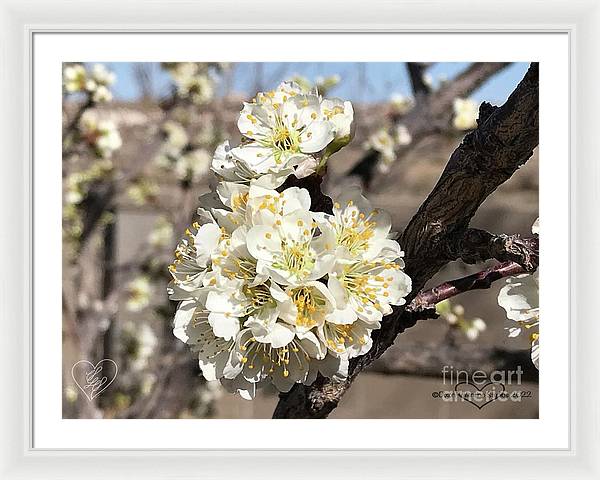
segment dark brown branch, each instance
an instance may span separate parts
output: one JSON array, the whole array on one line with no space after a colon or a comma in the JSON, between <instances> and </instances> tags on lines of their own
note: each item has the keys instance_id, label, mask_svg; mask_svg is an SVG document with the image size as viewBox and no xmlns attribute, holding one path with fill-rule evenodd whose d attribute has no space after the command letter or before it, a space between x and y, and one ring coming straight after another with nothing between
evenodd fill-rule
<instances>
[{"instance_id":1,"label":"dark brown branch","mask_svg":"<svg viewBox=\"0 0 600 480\"><path fill-rule=\"evenodd\" d=\"M466 229L465 235L459 239L456 245L456 259L460 258L463 261L468 264L472 264L485 261L491 259L495 259L502 262L509 261L515 262L521 265L526 271L530 272L535 271L539 263L539 242L538 237L524 238L518 235L507 235L503 234L495 235L483 230L475 229Z\"/></svg>"},{"instance_id":2,"label":"dark brown branch","mask_svg":"<svg viewBox=\"0 0 600 480\"><path fill-rule=\"evenodd\" d=\"M406 65L414 96L418 104L420 99L430 94L431 90L430 86L425 82L424 75L424 71L429 67L429 63L411 62L407 62Z\"/></svg>"},{"instance_id":3,"label":"dark brown branch","mask_svg":"<svg viewBox=\"0 0 600 480\"><path fill-rule=\"evenodd\" d=\"M508 350L476 343L462 344L438 344L418 342L414 343L408 343L403 342L388 349L382 357L376 360L369 366L368 371L392 375L398 374L434 377L442 377L444 366L453 366L454 372L461 371L466 371L471 377L474 371L482 371L489 375L495 371L508 372L516 372L519 368L522 372L521 381L539 382L539 372L532 363L529 350Z\"/></svg>"},{"instance_id":4,"label":"dark brown branch","mask_svg":"<svg viewBox=\"0 0 600 480\"><path fill-rule=\"evenodd\" d=\"M446 264L453 260L454 246L460 238L464 237L471 219L485 199L500 185L510 178L515 171L527 161L538 143L538 109L539 73L538 64L534 63L507 101L502 107L496 108L486 105L480 110L481 117L477 129L466 136L461 144L454 152L434 189L407 226L400 240L405 252L406 271L413 280L413 292L406 301L412 301L412 297L423 288L424 284ZM348 378L340 383L319 376L312 386L295 385L290 392L281 395L279 403L274 413L274 418L325 418L336 406L357 375L392 345L398 334L415 324L415 319L403 316L404 309L400 307L384 320L382 328L373 332L373 346L368 353L351 361Z\"/></svg>"}]
</instances>

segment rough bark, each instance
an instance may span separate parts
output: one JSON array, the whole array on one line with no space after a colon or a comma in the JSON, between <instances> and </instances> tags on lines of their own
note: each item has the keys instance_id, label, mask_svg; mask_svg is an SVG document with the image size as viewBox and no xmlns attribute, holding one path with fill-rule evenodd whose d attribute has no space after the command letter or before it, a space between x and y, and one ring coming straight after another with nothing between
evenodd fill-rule
<instances>
[{"instance_id":1,"label":"rough bark","mask_svg":"<svg viewBox=\"0 0 600 480\"><path fill-rule=\"evenodd\" d=\"M413 279L413 292L406 301L410 302L432 276L447 263L456 259L456 244L464 237L471 219L486 198L528 160L538 143L538 111L539 71L538 64L532 64L525 76L503 106L495 107L485 103L481 106L478 128L467 135L452 155L436 186L414 216L404 231L400 243L405 251L406 271ZM368 353L351 361L348 378L340 383L319 376L312 386L296 385L288 393L282 394L274 413L274 418L325 418L336 406L357 375L392 345L398 334L415 324L414 316L403 315L404 308L400 307L385 319L381 329L373 332L373 347Z\"/></svg>"}]
</instances>

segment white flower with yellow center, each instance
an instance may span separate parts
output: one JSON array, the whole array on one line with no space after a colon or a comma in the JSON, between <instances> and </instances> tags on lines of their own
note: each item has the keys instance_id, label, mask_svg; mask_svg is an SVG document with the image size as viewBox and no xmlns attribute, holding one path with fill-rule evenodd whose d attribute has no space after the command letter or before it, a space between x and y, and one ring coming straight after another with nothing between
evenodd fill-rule
<instances>
[{"instance_id":1,"label":"white flower with yellow center","mask_svg":"<svg viewBox=\"0 0 600 480\"><path fill-rule=\"evenodd\" d=\"M327 316L333 312L335 308L335 300L324 283L313 281L298 286L290 286L285 289L285 292L281 292L275 297L279 304L280 311L279 315L282 320L294 326L297 332L307 332L316 327L319 327L323 325Z\"/></svg>"},{"instance_id":2,"label":"white flower with yellow center","mask_svg":"<svg viewBox=\"0 0 600 480\"><path fill-rule=\"evenodd\" d=\"M269 225L276 227L281 224L282 217L298 210L309 211L311 203L310 195L307 190L296 187L292 187L280 192L257 185L252 184L249 189L246 214L248 222L254 225Z\"/></svg>"},{"instance_id":3,"label":"white flower with yellow center","mask_svg":"<svg viewBox=\"0 0 600 480\"><path fill-rule=\"evenodd\" d=\"M201 196L200 201L201 206L197 212L200 217L215 221L220 225L223 230L229 234L241 226L245 224L249 189L249 185L230 182L220 182L214 192L210 192Z\"/></svg>"},{"instance_id":4,"label":"white flower with yellow center","mask_svg":"<svg viewBox=\"0 0 600 480\"><path fill-rule=\"evenodd\" d=\"M328 288L336 300L337 310L328 317L328 321L334 323L350 323L357 318L369 324L376 324L382 320L383 316L392 313L392 305L397 306L405 304L405 298L412 289L411 280L401 269L402 264L383 260L374 261L361 261L354 263L337 262L335 266L329 275Z\"/></svg>"},{"instance_id":5,"label":"white flower with yellow center","mask_svg":"<svg viewBox=\"0 0 600 480\"><path fill-rule=\"evenodd\" d=\"M224 239L219 246L218 252L213 255L212 260L213 270L207 274L204 280L204 285L210 289L206 301L206 309L210 312L208 319L216 335L227 339L234 338L240 330L242 324L252 327L256 337L264 341L271 340L280 333L287 339L289 331L281 331L275 325L278 314L277 304L272 295L268 277L256 273L256 261L250 254L246 246L247 226L242 226L233 232L230 238Z\"/></svg>"},{"instance_id":6,"label":"white flower with yellow center","mask_svg":"<svg viewBox=\"0 0 600 480\"><path fill-rule=\"evenodd\" d=\"M257 93L256 97L250 103L256 103L260 105L267 105L272 107L275 104L281 104L298 95L308 94L310 89L306 90L301 87L296 81L287 81L279 84L277 88L271 91Z\"/></svg>"},{"instance_id":7,"label":"white flower with yellow center","mask_svg":"<svg viewBox=\"0 0 600 480\"><path fill-rule=\"evenodd\" d=\"M285 285L297 285L323 277L329 270L334 260L332 249L334 240L328 232L324 232L319 236L315 236L317 226L310 211L297 210L284 216L273 225L259 225L252 227L248 233L247 240L248 249L253 257L257 259L257 271L268 275L276 282Z\"/></svg>"},{"instance_id":8,"label":"white flower with yellow center","mask_svg":"<svg viewBox=\"0 0 600 480\"><path fill-rule=\"evenodd\" d=\"M353 358L369 351L372 345L372 341L370 334L372 330L380 328L380 323L367 323L360 320L357 320L352 323L346 324L340 324L327 322L318 328L318 336L325 345L330 353L336 357L342 357Z\"/></svg>"},{"instance_id":9,"label":"white flower with yellow center","mask_svg":"<svg viewBox=\"0 0 600 480\"><path fill-rule=\"evenodd\" d=\"M239 117L238 126L240 132L251 141L231 150L232 155L247 165L250 169L259 173L277 172L296 166L325 149L335 136L335 125L321 116L319 96L315 95L298 95L291 97L283 95L281 103L246 103Z\"/></svg>"},{"instance_id":10,"label":"white flower with yellow center","mask_svg":"<svg viewBox=\"0 0 600 480\"><path fill-rule=\"evenodd\" d=\"M242 369L241 375L248 382L256 384L269 379L280 392L288 392L295 383L305 383L309 377L310 363L312 358L323 358L323 353L321 344L315 333L309 332L293 336L286 345L260 342L254 335L251 329L245 329L240 332L237 342L237 353ZM288 326L286 328L292 329L294 327Z\"/></svg>"},{"instance_id":11,"label":"white flower with yellow center","mask_svg":"<svg viewBox=\"0 0 600 480\"><path fill-rule=\"evenodd\" d=\"M531 354L534 365L539 369L539 324L540 320L539 299L539 269L532 274L523 274L508 278L505 286L503 286L498 295L498 303L506 312L507 318L513 323L507 328L509 337L516 337L525 332L529 335L529 339L531 344ZM539 219L537 219L532 226L532 231L535 235L539 233Z\"/></svg>"},{"instance_id":12,"label":"white flower with yellow center","mask_svg":"<svg viewBox=\"0 0 600 480\"><path fill-rule=\"evenodd\" d=\"M169 287L170 299L175 300L181 300L190 298L198 295L203 286L203 282L210 264L212 255L216 252L223 237L223 233L216 223L207 223L203 225L194 222L186 231L185 235L176 248L174 262L168 267L173 279Z\"/></svg>"},{"instance_id":13,"label":"white flower with yellow center","mask_svg":"<svg viewBox=\"0 0 600 480\"><path fill-rule=\"evenodd\" d=\"M391 238L391 218L388 213L372 207L371 203L361 194L361 190L357 188L352 188L340 196L333 206L333 215L318 213L314 215L322 231L330 231L335 238L336 250L336 256L341 259L353 260L354 259L371 260L381 255L390 260L394 260L402 255L399 244Z\"/></svg>"},{"instance_id":14,"label":"white flower with yellow center","mask_svg":"<svg viewBox=\"0 0 600 480\"><path fill-rule=\"evenodd\" d=\"M477 121L479 112L479 105L474 101L470 99L455 98L453 105L454 111L453 124L456 129L464 131L467 130L471 130L477 127Z\"/></svg>"}]
</instances>

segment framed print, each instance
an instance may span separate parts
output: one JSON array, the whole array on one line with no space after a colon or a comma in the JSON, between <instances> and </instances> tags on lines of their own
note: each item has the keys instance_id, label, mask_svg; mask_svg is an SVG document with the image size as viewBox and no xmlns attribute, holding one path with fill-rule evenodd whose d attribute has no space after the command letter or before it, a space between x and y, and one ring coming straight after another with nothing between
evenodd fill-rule
<instances>
[{"instance_id":1,"label":"framed print","mask_svg":"<svg viewBox=\"0 0 600 480\"><path fill-rule=\"evenodd\" d=\"M466 3L454 2L448 19L434 13L434 5L393 6L375 2L372 10L351 1L342 17L328 25L334 7L327 5L298 18L299 7L292 4L254 24L255 12L223 25L225 7L209 1L204 6L151 4L132 25L111 25L115 13L94 5L98 23L79 24L84 12L58 2L55 13L39 4L39 19L15 4L5 8L8 65L23 82L5 77L8 121L3 132L10 150L4 203L13 234L3 237L7 271L15 273L7 284L5 362L7 428L3 440L7 477L121 477L132 466L145 476L232 478L257 457L256 476L340 475L345 468L362 476L479 477L484 467L491 477L505 476L508 467L528 476L598 478L598 468L590 456L599 443L592 348L598 329L591 318L594 254L596 168L589 156L597 141L582 103L599 104L591 79L599 64L589 48L597 6L556 4L562 23L549 25L551 14L529 4L521 17L487 6L499 23L493 27L478 12L468 24L453 24L454 16L469 11ZM70 25L56 25L57 13L73 19ZM15 133L17 123L25 126L25 141ZM143 8L126 1L116 9Z\"/></svg>"}]
</instances>

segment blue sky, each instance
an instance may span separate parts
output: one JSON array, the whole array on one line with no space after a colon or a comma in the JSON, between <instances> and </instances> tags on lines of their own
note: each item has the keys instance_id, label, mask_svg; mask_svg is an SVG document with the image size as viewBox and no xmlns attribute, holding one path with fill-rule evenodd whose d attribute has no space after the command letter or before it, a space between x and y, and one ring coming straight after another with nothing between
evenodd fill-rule
<instances>
[{"instance_id":1,"label":"blue sky","mask_svg":"<svg viewBox=\"0 0 600 480\"><path fill-rule=\"evenodd\" d=\"M319 76L327 76L338 73L343 80L330 94L356 102L365 101L372 102L388 100L391 94L396 92L406 95L410 95L410 85L404 63L316 63L263 63L259 70L256 63L241 63L233 64L233 72L231 76L231 90L248 96L253 95L257 82L257 69L263 87L267 89L274 87L282 80L288 79L296 73L313 80ZM514 63L493 77L475 92L472 96L477 101L485 100L497 104L503 103L524 75L528 67L528 63ZM117 81L113 89L116 98L120 100L134 100L139 98L140 92L135 80L134 63L109 63L108 66L117 73ZM467 67L470 63L436 63L428 71L435 83L444 77L451 79ZM168 74L162 70L158 64L150 64L154 94L160 96L168 92L170 81Z\"/></svg>"}]
</instances>

